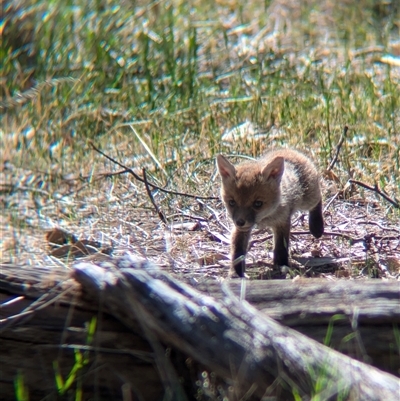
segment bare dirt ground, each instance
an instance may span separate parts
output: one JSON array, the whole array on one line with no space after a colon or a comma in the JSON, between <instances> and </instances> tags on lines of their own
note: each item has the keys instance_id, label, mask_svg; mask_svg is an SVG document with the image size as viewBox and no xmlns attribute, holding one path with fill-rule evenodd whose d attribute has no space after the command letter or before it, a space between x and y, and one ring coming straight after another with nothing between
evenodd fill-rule
<instances>
[{"instance_id":1,"label":"bare dirt ground","mask_svg":"<svg viewBox=\"0 0 400 401\"><path fill-rule=\"evenodd\" d=\"M96 184L96 191L85 177L56 177L60 184L57 193L50 196L45 185L52 179L51 175L16 168L10 163L5 163L0 174L1 184L1 199L4 206L1 227L2 232L1 263L26 264L46 267L51 271L52 266L69 271L71 264L80 258L103 258L130 253L150 260L178 276L200 281L209 278L220 280L228 276L229 264L229 235L231 223L221 202L211 197L218 197L219 181L212 159L205 164L204 173L211 176L203 188L199 185L197 191L186 191L199 196L210 194L210 199L195 199L152 190L154 202L167 219L163 223L152 204L144 185L127 172L113 177L116 169L94 175L90 181ZM322 180L324 195L325 235L317 241L308 233L307 215L299 213L293 217L291 241L291 270L281 272L272 267L272 234L268 231L254 231L247 259L247 274L253 279L308 277L325 277L332 280L342 279L377 278L398 280L400 276L400 231L398 219L388 217L388 209L394 207L376 193L353 184L341 188L325 175ZM7 214L7 206L18 206L18 214ZM70 235L59 234L52 237L49 235L57 228Z\"/></svg>"}]
</instances>

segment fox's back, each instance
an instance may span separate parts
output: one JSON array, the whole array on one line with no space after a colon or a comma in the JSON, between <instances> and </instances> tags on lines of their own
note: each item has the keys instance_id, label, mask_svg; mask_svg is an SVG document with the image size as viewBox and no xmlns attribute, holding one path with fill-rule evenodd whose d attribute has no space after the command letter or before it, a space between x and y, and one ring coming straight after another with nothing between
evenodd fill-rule
<instances>
[{"instance_id":1,"label":"fox's back","mask_svg":"<svg viewBox=\"0 0 400 401\"><path fill-rule=\"evenodd\" d=\"M266 153L260 160L266 162L276 157L283 157L285 161L285 169L282 177L281 188L281 195L282 203L288 202L292 204L294 210L309 210L315 206L321 199L319 176L317 169L311 160L305 155L298 151L290 149L278 149Z\"/></svg>"}]
</instances>

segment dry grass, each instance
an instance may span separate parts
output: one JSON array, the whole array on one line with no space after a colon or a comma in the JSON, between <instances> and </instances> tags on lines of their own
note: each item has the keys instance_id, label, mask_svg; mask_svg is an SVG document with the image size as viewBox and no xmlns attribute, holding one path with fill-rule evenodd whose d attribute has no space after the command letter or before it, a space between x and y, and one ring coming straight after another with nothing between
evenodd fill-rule
<instances>
[{"instance_id":1,"label":"dry grass","mask_svg":"<svg viewBox=\"0 0 400 401\"><path fill-rule=\"evenodd\" d=\"M129 252L149 259L178 275L189 275L198 281L210 277L218 279L227 277L229 222L219 200L200 200L153 191L154 199L167 218L167 224L161 223L143 184L128 174L114 174L122 169L92 150L89 141L142 176L142 167L146 168L149 181L167 189L218 198L219 183L213 159L216 153L256 156L273 146L291 146L309 150L323 171L328 167L345 124L349 125L349 133L332 172L323 176L326 231L336 233L315 241L309 234L295 234L308 230L300 214L294 221L291 248L293 264L288 276L365 277L398 278L400 270L400 211L377 195L358 186L346 184L351 177L379 187L394 200L400 198L400 103L398 95L400 78L398 33L399 10L395 3L365 0L362 7L351 2L307 1L300 6L285 0L245 4L239 1L155 3L151 6L105 1L92 9L84 2L76 1L75 7L32 0L31 12L15 16L26 29L36 58L29 62L8 50L2 84L3 101L2 126L0 133L3 161L0 176L2 208L0 262L65 267L67 272L74 258L55 258L44 236L48 230L58 226L81 239L98 241L117 255ZM271 269L271 240L257 241L268 233L258 235L247 257L249 274L254 278L270 278L281 274Z\"/></svg>"}]
</instances>

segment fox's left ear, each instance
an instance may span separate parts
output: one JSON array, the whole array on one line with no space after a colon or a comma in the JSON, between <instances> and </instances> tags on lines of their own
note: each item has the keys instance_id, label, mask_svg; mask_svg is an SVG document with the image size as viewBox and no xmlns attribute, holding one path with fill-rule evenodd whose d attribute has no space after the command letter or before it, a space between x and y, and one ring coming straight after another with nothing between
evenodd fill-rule
<instances>
[{"instance_id":1,"label":"fox's left ear","mask_svg":"<svg viewBox=\"0 0 400 401\"><path fill-rule=\"evenodd\" d=\"M268 180L270 178L274 179L279 182L280 181L284 171L284 158L278 156L268 163L262 168L261 172L264 177L264 178Z\"/></svg>"},{"instance_id":2,"label":"fox's left ear","mask_svg":"<svg viewBox=\"0 0 400 401\"><path fill-rule=\"evenodd\" d=\"M218 171L222 179L232 178L233 179L235 178L236 172L235 168L223 155L219 154L216 159Z\"/></svg>"}]
</instances>

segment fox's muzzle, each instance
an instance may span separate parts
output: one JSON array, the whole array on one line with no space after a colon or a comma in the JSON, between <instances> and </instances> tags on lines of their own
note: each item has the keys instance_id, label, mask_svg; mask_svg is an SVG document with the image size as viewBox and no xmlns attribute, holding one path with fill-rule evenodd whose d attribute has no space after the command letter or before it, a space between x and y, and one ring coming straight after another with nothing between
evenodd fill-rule
<instances>
[{"instance_id":1,"label":"fox's muzzle","mask_svg":"<svg viewBox=\"0 0 400 401\"><path fill-rule=\"evenodd\" d=\"M232 215L232 219L234 223L238 230L243 231L248 231L254 226L255 222L255 215L253 211L254 210L246 210L238 209L240 210L235 210Z\"/></svg>"}]
</instances>

